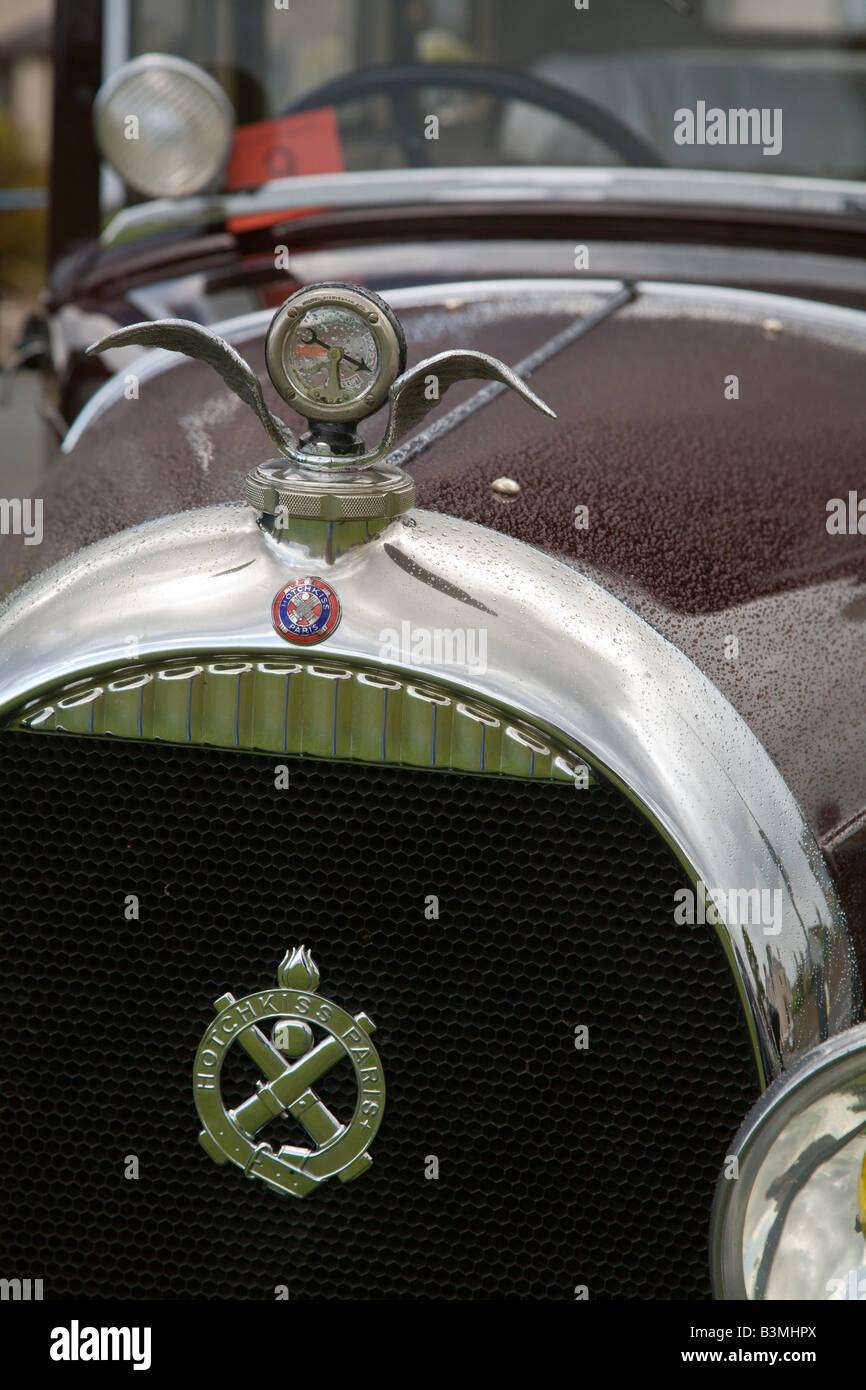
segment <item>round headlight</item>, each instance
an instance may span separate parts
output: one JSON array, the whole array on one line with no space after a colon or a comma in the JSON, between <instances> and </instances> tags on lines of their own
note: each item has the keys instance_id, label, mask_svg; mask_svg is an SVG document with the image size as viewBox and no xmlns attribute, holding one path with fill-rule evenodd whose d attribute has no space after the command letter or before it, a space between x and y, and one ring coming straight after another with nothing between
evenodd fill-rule
<instances>
[{"instance_id":1,"label":"round headlight","mask_svg":"<svg viewBox=\"0 0 866 1390\"><path fill-rule=\"evenodd\" d=\"M148 54L124 64L101 86L94 103L94 122L97 140L102 153L128 185L149 197L178 197L198 192L209 185L222 170L229 155L234 127L234 111L223 89L208 74L190 62L168 55Z\"/></svg>"},{"instance_id":2,"label":"round headlight","mask_svg":"<svg viewBox=\"0 0 866 1390\"><path fill-rule=\"evenodd\" d=\"M866 1241L863 1178L866 1155L866 1025L861 1025L812 1050L794 1070L771 1086L750 1113L732 1145L717 1186L712 1235L713 1280L716 1297L728 1300L866 1300Z\"/></svg>"}]
</instances>

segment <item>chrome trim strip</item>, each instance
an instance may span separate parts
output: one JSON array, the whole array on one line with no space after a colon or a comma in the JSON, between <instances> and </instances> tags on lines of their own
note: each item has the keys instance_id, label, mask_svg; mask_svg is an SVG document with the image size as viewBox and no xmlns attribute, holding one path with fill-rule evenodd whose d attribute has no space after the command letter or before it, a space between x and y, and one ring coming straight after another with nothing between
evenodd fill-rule
<instances>
[{"instance_id":1,"label":"chrome trim strip","mask_svg":"<svg viewBox=\"0 0 866 1390\"><path fill-rule=\"evenodd\" d=\"M387 525L373 540L342 554L325 569L344 606L341 627L316 651L318 660L384 667L398 679L422 680L497 707L585 750L589 759L650 816L695 881L726 892L762 888L779 894L778 930L738 920L716 928L739 986L762 1077L774 1077L820 1040L852 1026L860 1013L859 980L843 914L820 850L785 782L747 725L713 685L682 653L611 594L571 568L513 539L452 518L417 509ZM0 721L56 685L79 678L95 680L120 664L201 658L212 652L285 660L287 649L270 622L273 596L290 577L307 572L308 550L271 539L245 504L232 504L180 514L121 533L72 556L10 595L0 608L0 646L6 657L0 688ZM412 633L485 628L486 662L474 665L459 659L446 666L417 660L411 651L384 656L388 633L407 622ZM821 933L827 944L822 973L827 992L825 1026L801 1004L818 985L809 933Z\"/></svg>"},{"instance_id":2,"label":"chrome trim strip","mask_svg":"<svg viewBox=\"0 0 866 1390\"><path fill-rule=\"evenodd\" d=\"M155 200L118 211L101 233L102 244L108 246L158 227L177 227L196 222L314 207L390 207L428 202L440 204L509 201L521 202L634 203L653 207L702 207L829 214L843 219L866 213L866 186L863 182L778 175L720 173L704 170L640 170L617 168L575 168L555 166L491 167L368 171L276 179L251 192Z\"/></svg>"},{"instance_id":3,"label":"chrome trim strip","mask_svg":"<svg viewBox=\"0 0 866 1390\"><path fill-rule=\"evenodd\" d=\"M102 52L101 85L128 60L130 41L130 0L116 0L116 4L103 6L102 21ZM100 161L100 209L103 216L110 209L116 211L123 207L127 195L124 182L104 157Z\"/></svg>"},{"instance_id":4,"label":"chrome trim strip","mask_svg":"<svg viewBox=\"0 0 866 1390\"><path fill-rule=\"evenodd\" d=\"M590 248L593 278L687 282L693 285L759 286L772 292L799 294L803 285L810 285L812 298L826 297L829 289L850 295L862 295L866 286L866 244L861 257L787 248L783 250L712 244L708 233L704 242L689 243L585 237ZM292 256L292 269L299 284L350 273L357 282L377 286L453 280L467 275L478 258L478 244L455 236L447 241L419 243L409 232L402 240L384 244L337 245L321 250L298 249ZM483 240L485 279L547 277L552 273L569 274L573 265L575 238L521 236L495 241ZM199 296L206 290L202 273L161 280L130 295L148 318L170 317L175 284L190 287L196 279Z\"/></svg>"},{"instance_id":5,"label":"chrome trim strip","mask_svg":"<svg viewBox=\"0 0 866 1390\"><path fill-rule=\"evenodd\" d=\"M667 298L681 313L691 308L697 313L750 314L757 318L787 316L789 325L808 330L824 329L850 343L866 346L866 311L767 292L659 281L638 281L633 305L622 314L650 312ZM569 311L568 303L561 300L564 294L573 295L576 301L612 295L624 287L622 279L584 279L577 277L554 277L448 282L378 291L394 310L435 307L447 299L476 303L508 296L557 296L557 311ZM89 426L123 396L127 367L108 379L85 404L65 435L61 451L71 453ZM210 324L208 329L237 346L266 334L274 313L272 309L262 309ZM146 351L135 361L135 373L140 382L148 380L178 364L178 354L158 348Z\"/></svg>"}]
</instances>

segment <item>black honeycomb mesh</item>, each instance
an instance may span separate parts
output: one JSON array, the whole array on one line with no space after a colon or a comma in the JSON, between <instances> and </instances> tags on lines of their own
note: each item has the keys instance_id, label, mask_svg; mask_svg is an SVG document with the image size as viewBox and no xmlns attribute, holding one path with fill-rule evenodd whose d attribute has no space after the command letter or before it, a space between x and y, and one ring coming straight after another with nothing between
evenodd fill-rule
<instances>
[{"instance_id":1,"label":"black honeycomb mesh","mask_svg":"<svg viewBox=\"0 0 866 1390\"><path fill-rule=\"evenodd\" d=\"M6 986L2 1013L4 1234L0 1274L45 1279L45 1298L272 1298L279 1284L295 1299L572 1299L579 1283L595 1298L707 1297L707 1222L718 1164L755 1093L754 1072L736 997L720 951L705 933L672 925L672 894L681 881L674 859L642 818L611 786L592 790L309 762L292 762L290 790L274 789L274 760L200 750L21 734L0 735L0 874ZM266 988L288 943L308 943L321 969L320 993L375 1020L389 1099L370 1170L351 1184L332 1180L303 1201L278 1196L231 1166L217 1167L199 1146L190 1081L192 1058L218 995ZM354 1092L336 1068L318 1090L338 1110ZM252 1091L256 1074L248 1061L227 1079L231 1102ZM574 1024L590 1026L590 1051L574 1049ZM140 898L140 922L124 921L124 898ZM440 897L440 919L424 918L429 893ZM141 1161L138 1181L123 1177L130 1153ZM424 1177L428 1155L439 1157L439 1180Z\"/></svg>"}]
</instances>

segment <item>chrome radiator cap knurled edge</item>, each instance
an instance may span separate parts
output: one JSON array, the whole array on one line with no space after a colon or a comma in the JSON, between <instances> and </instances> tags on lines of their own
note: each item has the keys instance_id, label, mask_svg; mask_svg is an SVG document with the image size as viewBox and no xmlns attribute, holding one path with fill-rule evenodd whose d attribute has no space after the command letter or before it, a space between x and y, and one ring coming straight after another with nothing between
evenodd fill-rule
<instances>
[{"instance_id":1,"label":"chrome radiator cap knurled edge","mask_svg":"<svg viewBox=\"0 0 866 1390\"><path fill-rule=\"evenodd\" d=\"M304 469L294 464L276 461L260 465L248 474L245 484L245 499L252 507L269 515L336 521L395 517L410 510L415 503L415 481L403 471L385 466L371 467L364 470Z\"/></svg>"}]
</instances>

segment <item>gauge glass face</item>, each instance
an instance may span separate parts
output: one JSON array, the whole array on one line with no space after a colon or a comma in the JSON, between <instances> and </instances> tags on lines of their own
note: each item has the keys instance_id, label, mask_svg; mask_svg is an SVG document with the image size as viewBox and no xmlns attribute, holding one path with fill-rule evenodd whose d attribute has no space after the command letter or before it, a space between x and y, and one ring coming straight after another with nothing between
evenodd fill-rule
<instances>
[{"instance_id":1,"label":"gauge glass face","mask_svg":"<svg viewBox=\"0 0 866 1390\"><path fill-rule=\"evenodd\" d=\"M335 305L321 305L307 310L286 340L283 353L284 366L291 384L306 397L325 406L346 404L370 394L373 390L379 375L381 361L377 338L358 312Z\"/></svg>"}]
</instances>

